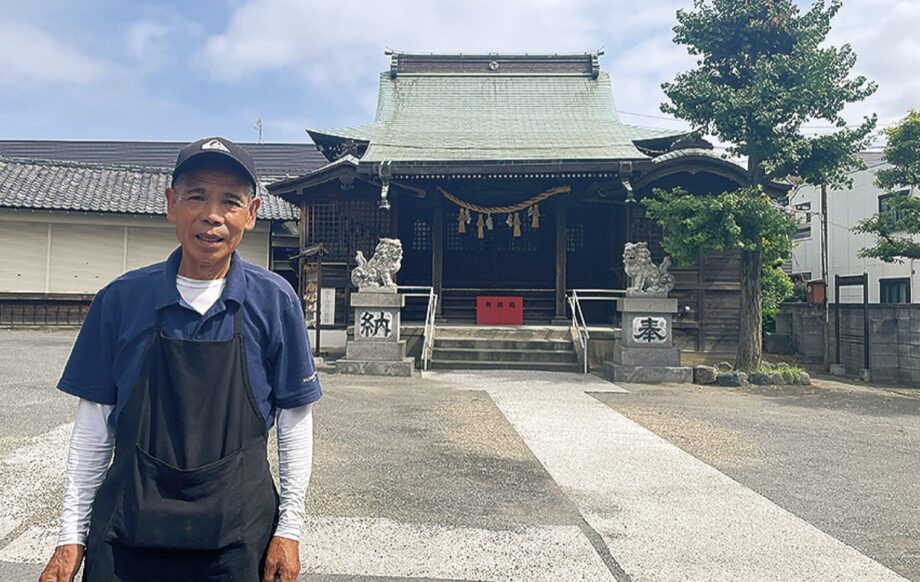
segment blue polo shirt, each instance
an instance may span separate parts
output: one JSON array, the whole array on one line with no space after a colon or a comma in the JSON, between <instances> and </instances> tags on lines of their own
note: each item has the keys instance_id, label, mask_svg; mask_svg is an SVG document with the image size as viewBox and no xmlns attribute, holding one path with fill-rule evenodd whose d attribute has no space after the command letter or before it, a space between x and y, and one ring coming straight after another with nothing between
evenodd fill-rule
<instances>
[{"instance_id":1,"label":"blue polo shirt","mask_svg":"<svg viewBox=\"0 0 920 582\"><path fill-rule=\"evenodd\" d=\"M84 321L58 386L64 392L95 402L116 406L108 421L113 430L140 372L147 343L156 321L157 312L162 311L161 332L168 338L213 341L230 339L234 332L234 315L238 307L242 309L241 323L250 385L268 427L272 425L276 408L295 408L318 400L322 394L309 345L302 311L296 294L283 278L256 265L244 261L234 251L222 295L206 313L201 315L181 300L176 284L176 278L182 254L180 246L165 261L126 273L105 286L95 297Z\"/></svg>"}]
</instances>

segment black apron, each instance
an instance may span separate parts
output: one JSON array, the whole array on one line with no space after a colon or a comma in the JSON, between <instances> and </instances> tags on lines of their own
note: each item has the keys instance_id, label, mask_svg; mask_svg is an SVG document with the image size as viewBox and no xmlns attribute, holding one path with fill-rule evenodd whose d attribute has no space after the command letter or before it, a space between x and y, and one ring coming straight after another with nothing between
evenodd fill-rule
<instances>
[{"instance_id":1,"label":"black apron","mask_svg":"<svg viewBox=\"0 0 920 582\"><path fill-rule=\"evenodd\" d=\"M165 338L161 333L160 312L148 343L140 375L117 421L114 460L95 497L86 549L84 582L260 581L266 550L277 522L278 498L270 473L266 450L268 429L249 386L239 305L234 316L234 336L228 341L198 341Z\"/></svg>"}]
</instances>

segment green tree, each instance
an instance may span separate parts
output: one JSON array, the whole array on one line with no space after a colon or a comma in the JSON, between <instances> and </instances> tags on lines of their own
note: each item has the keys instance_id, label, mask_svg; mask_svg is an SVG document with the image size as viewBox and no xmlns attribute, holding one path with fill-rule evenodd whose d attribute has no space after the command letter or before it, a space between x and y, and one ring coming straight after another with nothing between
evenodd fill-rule
<instances>
[{"instance_id":1,"label":"green tree","mask_svg":"<svg viewBox=\"0 0 920 582\"><path fill-rule=\"evenodd\" d=\"M782 269L781 263L764 266L762 279L763 297L763 304L762 308L764 329L772 331L775 329L775 319L782 303L793 295L794 287L793 281Z\"/></svg>"},{"instance_id":2,"label":"green tree","mask_svg":"<svg viewBox=\"0 0 920 582\"><path fill-rule=\"evenodd\" d=\"M760 365L763 288L761 284L763 265L789 253L790 224L780 208L770 200L763 187L771 181L791 174L832 178L844 175L842 169L867 142L875 124L875 117L865 119L858 127L848 127L840 114L845 105L866 98L876 87L863 77L849 78L856 56L848 44L836 48L825 44L831 20L841 6L840 0L820 0L803 13L793 0L695 0L693 10L678 10L674 41L698 57L697 66L661 86L669 100L660 109L690 122L697 133L710 134L729 144L729 153L747 158L749 184L736 192L694 197L685 192L657 193L657 199L646 200L650 215L665 229L664 249L688 263L706 249L739 249L741 254L741 318L736 368L753 370ZM802 124L823 119L837 129L825 136L803 136Z\"/></svg>"},{"instance_id":3,"label":"green tree","mask_svg":"<svg viewBox=\"0 0 920 582\"><path fill-rule=\"evenodd\" d=\"M878 187L894 194L888 199L889 209L857 223L854 232L874 234L878 237L874 245L860 250L858 256L866 258L877 258L887 262L899 262L905 259L920 259L920 243L916 240L920 230L920 199L914 194L920 185L920 111L912 110L899 124L886 130L888 141L883 152L883 158L891 166L878 171L875 182Z\"/></svg>"}]
</instances>

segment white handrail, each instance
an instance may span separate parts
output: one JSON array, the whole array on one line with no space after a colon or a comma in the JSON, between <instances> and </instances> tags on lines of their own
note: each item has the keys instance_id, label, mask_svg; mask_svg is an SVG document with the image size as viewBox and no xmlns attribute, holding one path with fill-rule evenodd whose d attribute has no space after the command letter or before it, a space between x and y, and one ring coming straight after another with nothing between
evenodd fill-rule
<instances>
[{"instance_id":1,"label":"white handrail","mask_svg":"<svg viewBox=\"0 0 920 582\"><path fill-rule=\"evenodd\" d=\"M435 325L435 318L437 311L438 295L434 292L434 288L430 286L399 286L398 291L403 295L407 297L428 297L425 322L423 332L421 356L422 362L422 369L427 371L430 360L433 352Z\"/></svg>"},{"instance_id":2,"label":"white handrail","mask_svg":"<svg viewBox=\"0 0 920 582\"><path fill-rule=\"evenodd\" d=\"M581 301L614 301L621 296L625 296L625 290L613 289L571 289L568 294L568 301L572 316L572 328L576 331L583 356L583 373L587 375L589 371L588 352L588 347L590 340L590 332L581 305ZM596 296L583 296L578 293L594 295Z\"/></svg>"},{"instance_id":3,"label":"white handrail","mask_svg":"<svg viewBox=\"0 0 920 582\"><path fill-rule=\"evenodd\" d=\"M576 331L581 349L583 368L583 373L588 375L588 342L590 338L589 334L580 305L577 291L573 291L568 297L569 306L572 313L572 327Z\"/></svg>"},{"instance_id":4,"label":"white handrail","mask_svg":"<svg viewBox=\"0 0 920 582\"><path fill-rule=\"evenodd\" d=\"M430 288L429 295L428 309L426 315L425 327L423 336L422 363L423 370L427 371L432 354L434 345L435 317L437 310L437 305L438 297L433 288Z\"/></svg>"}]
</instances>

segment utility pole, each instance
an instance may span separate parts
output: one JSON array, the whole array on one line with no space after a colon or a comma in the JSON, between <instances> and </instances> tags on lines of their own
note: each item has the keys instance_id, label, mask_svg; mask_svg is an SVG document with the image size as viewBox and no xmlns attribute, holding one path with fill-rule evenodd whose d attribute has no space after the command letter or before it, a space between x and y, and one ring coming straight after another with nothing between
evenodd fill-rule
<instances>
[{"instance_id":1,"label":"utility pole","mask_svg":"<svg viewBox=\"0 0 920 582\"><path fill-rule=\"evenodd\" d=\"M823 333L823 366L825 371L829 371L830 367L829 336L829 294L828 273L828 218L827 195L827 183L821 185L821 259L822 279L824 283L824 310ZM839 300L835 297L835 302Z\"/></svg>"}]
</instances>

